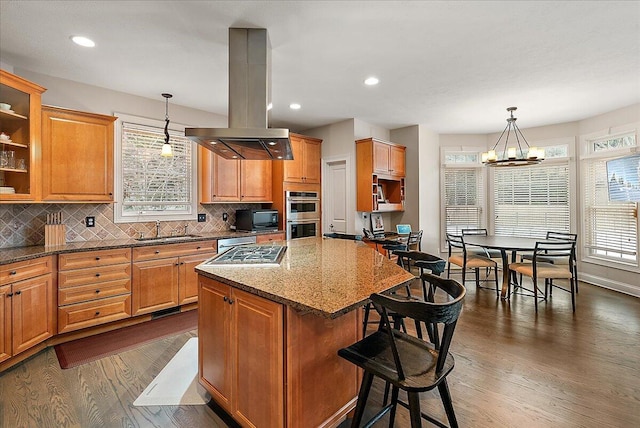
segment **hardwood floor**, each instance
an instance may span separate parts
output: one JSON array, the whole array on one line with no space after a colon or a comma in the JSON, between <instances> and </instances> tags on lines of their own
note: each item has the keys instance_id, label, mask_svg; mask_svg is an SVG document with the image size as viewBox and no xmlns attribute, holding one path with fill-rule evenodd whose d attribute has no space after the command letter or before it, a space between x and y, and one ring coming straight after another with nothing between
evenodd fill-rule
<instances>
[{"instance_id":1,"label":"hardwood floor","mask_svg":"<svg viewBox=\"0 0 640 428\"><path fill-rule=\"evenodd\" d=\"M468 292L451 348L457 366L448 378L456 414L460 427L639 427L640 421L640 299L581 283L576 312L572 314L569 294L555 291L550 302L540 302L538 315L534 313L532 297L513 295L510 301L499 301L492 290L476 290L472 283L467 283ZM67 370L60 370L53 349L48 349L0 375L0 427L227 427L208 406L133 407L132 402L181 347L196 332L190 332L144 345L134 350ZM436 392L422 394L423 409L442 421L446 420L439 397ZM396 427L410 427L407 410L400 408L396 417ZM371 403L380 401L382 384L377 381ZM384 418L375 427L388 426L388 419Z\"/></svg>"}]
</instances>

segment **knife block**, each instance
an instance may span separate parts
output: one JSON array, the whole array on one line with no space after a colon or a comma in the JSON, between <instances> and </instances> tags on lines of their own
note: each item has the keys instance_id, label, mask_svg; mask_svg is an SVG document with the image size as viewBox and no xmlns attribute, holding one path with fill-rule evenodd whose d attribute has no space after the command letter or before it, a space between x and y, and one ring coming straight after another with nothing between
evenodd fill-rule
<instances>
[{"instance_id":1,"label":"knife block","mask_svg":"<svg viewBox=\"0 0 640 428\"><path fill-rule=\"evenodd\" d=\"M46 224L45 227L45 247L52 246L64 245L66 242L66 226L63 224Z\"/></svg>"}]
</instances>

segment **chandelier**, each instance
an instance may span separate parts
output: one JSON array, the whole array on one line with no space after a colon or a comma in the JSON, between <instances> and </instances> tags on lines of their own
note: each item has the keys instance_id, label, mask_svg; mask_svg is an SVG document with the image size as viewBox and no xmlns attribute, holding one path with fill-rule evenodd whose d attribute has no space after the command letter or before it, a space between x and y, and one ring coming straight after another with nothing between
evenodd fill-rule
<instances>
[{"instance_id":1,"label":"chandelier","mask_svg":"<svg viewBox=\"0 0 640 428\"><path fill-rule=\"evenodd\" d=\"M507 125L491 150L487 152L482 153L481 158L483 164L492 167L505 167L534 165L540 163L544 158L545 154L543 149L535 147L530 147L521 131L516 124L517 118L513 117L513 113L518 107L510 107L506 110L510 112L510 116L507 120ZM509 137L513 134L515 141L515 145L509 146ZM500 149L498 147L501 143L503 136L506 136L503 145ZM498 153L495 149L498 148Z\"/></svg>"},{"instance_id":2,"label":"chandelier","mask_svg":"<svg viewBox=\"0 0 640 428\"><path fill-rule=\"evenodd\" d=\"M168 130L169 123L170 123L168 111L168 104L169 98L171 98L173 94L166 93L162 93L162 95L166 100L165 124L164 131L165 137L165 141L162 147L161 156L166 157L172 157L173 155L171 146L169 142L170 138Z\"/></svg>"}]
</instances>

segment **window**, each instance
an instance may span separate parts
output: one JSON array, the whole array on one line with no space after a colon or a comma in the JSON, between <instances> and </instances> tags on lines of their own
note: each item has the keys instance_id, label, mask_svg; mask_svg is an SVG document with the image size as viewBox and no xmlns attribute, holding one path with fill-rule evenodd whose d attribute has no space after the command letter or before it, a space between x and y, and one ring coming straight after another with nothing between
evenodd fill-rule
<instances>
[{"instance_id":1,"label":"window","mask_svg":"<svg viewBox=\"0 0 640 428\"><path fill-rule=\"evenodd\" d=\"M184 136L184 127L173 125L169 131L173 157L160 157L161 148L164 141L164 122L141 118L118 115L118 137L116 143L116 166L119 170L116 186L116 208L114 212L114 220L118 223L157 220L195 220L197 212L197 176L196 151L192 142Z\"/></svg>"},{"instance_id":2,"label":"window","mask_svg":"<svg viewBox=\"0 0 640 428\"><path fill-rule=\"evenodd\" d=\"M535 238L544 238L547 231L570 232L570 219L569 168L568 161L563 161L558 163L547 160L541 164L528 167L496 168L494 176L494 234L505 236L527 236Z\"/></svg>"},{"instance_id":3,"label":"window","mask_svg":"<svg viewBox=\"0 0 640 428\"><path fill-rule=\"evenodd\" d=\"M585 154L581 166L585 188L585 193L583 203L584 225L583 254L587 257L605 262L615 262L625 265L638 267L638 224L636 203L630 202L610 202L608 196L608 187L606 165L607 160L630 154L630 147L637 147L635 131L621 135L590 139L586 139Z\"/></svg>"},{"instance_id":4,"label":"window","mask_svg":"<svg viewBox=\"0 0 640 428\"><path fill-rule=\"evenodd\" d=\"M482 228L484 223L485 200L484 171L479 162L479 155L475 152L449 152L444 154L444 167L442 173L444 204L445 233L461 234L462 229L473 228Z\"/></svg>"}]
</instances>

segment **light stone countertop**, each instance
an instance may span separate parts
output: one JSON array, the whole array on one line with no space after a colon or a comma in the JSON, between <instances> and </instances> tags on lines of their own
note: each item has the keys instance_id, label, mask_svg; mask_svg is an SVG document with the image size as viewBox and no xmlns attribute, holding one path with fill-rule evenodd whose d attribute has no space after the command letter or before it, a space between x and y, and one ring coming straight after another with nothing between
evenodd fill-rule
<instances>
[{"instance_id":1,"label":"light stone countertop","mask_svg":"<svg viewBox=\"0 0 640 428\"><path fill-rule=\"evenodd\" d=\"M362 242L343 239L317 238L301 238L275 244L284 244L288 247L278 267L213 265L200 264L195 269L202 276L211 278L234 287L288 306L305 313L311 313L328 318L336 318L363 305L371 294L396 289L410 281L415 280L415 276L401 268L381 254Z\"/></svg>"}]
</instances>

